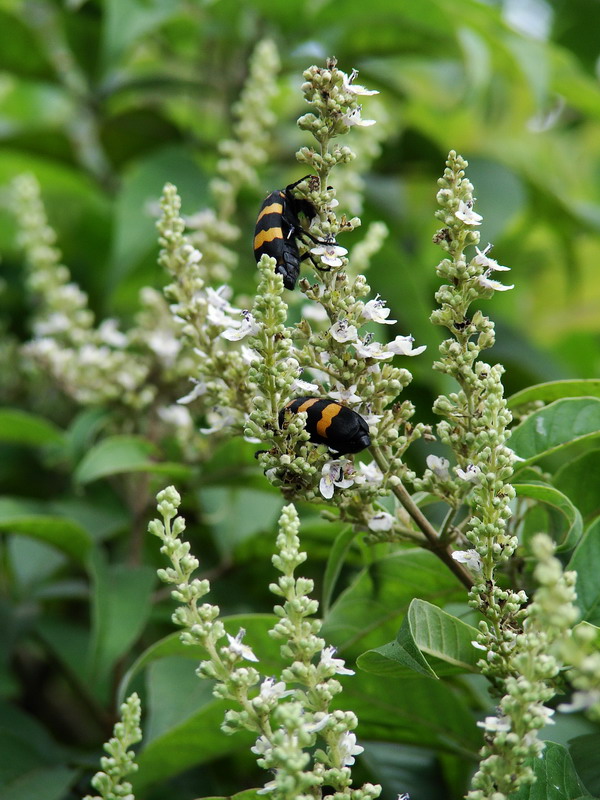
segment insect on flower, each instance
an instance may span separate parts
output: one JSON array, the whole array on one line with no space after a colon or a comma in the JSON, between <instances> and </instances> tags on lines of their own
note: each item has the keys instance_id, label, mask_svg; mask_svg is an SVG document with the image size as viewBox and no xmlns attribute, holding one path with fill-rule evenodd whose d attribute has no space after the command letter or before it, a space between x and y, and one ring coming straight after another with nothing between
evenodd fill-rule
<instances>
[{"instance_id":1,"label":"insect on flower","mask_svg":"<svg viewBox=\"0 0 600 800\"><path fill-rule=\"evenodd\" d=\"M309 433L310 441L316 444L324 444L339 454L356 453L371 445L368 423L359 414L346 406L328 398L308 397L301 397L293 400L289 403L279 413L279 422L280 428L284 427L286 412L296 413L307 412L306 429Z\"/></svg>"}]
</instances>

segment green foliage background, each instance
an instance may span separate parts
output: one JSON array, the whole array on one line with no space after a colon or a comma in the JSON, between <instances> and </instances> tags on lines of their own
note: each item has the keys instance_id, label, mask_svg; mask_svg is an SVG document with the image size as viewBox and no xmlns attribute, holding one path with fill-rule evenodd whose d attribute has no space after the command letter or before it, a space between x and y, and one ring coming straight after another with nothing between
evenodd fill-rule
<instances>
[{"instance_id":1,"label":"green foliage background","mask_svg":"<svg viewBox=\"0 0 600 800\"><path fill-rule=\"evenodd\" d=\"M430 348L413 366L416 379L409 393L426 422L442 379L431 371L439 334L429 324L439 254L431 243L436 181L450 147L467 157L484 223L481 240L494 242L493 258L513 268L514 291L493 298L499 339L491 358L505 363L507 394L550 379L597 377L600 360L600 279L600 90L598 76L600 5L596 0L541 0L522 4L465 0L349 0L176 2L172 0L0 0L0 186L25 171L36 174L66 262L99 317L133 318L140 286L162 286L150 208L167 180L177 184L187 214L206 206L220 141L231 133L232 109L246 78L249 57L260 38L273 37L282 57L276 126L260 185L243 190L236 220L241 230L237 290L252 293L256 273L250 245L256 210L265 194L301 176L292 155L305 142L294 121L304 109L299 89L303 68L335 54L342 69L359 68L359 82L380 91L386 135L381 153L366 176L363 224L382 218L392 232L369 272L369 284L387 300L398 323L393 333L411 333ZM218 730L223 710L192 672L199 655L182 650L170 632L170 604L155 583L156 542L137 544L151 514L152 494L169 480L176 480L186 502L194 550L214 579L214 599L272 658L278 655L266 635L268 610L274 523L282 502L256 471L252 446L235 441L221 446L199 467L154 469L139 442L121 440L89 452L101 439L107 409L76 409L50 384L34 397L24 389L18 370L5 370L0 379L4 408L0 417L0 554L0 797L4 800L80 798L114 721L119 692L139 688L147 714L137 787L145 799L190 798L239 791L262 781L242 737L226 737ZM346 687L344 702L358 713L367 750L360 769L384 785L387 799L402 791L431 799L462 796L482 738L474 717L490 705L479 684L400 675L386 679L384 698L376 676L360 672ZM355 544L347 553L337 592L347 587L326 618L329 635L348 659L394 638L413 596L437 604L465 601L459 586L425 553L374 554ZM15 243L15 226L5 189L1 217L3 352L29 335L23 261ZM600 460L592 449L569 472L555 459L558 488L578 503L587 522L598 514L597 491L583 492L577 478L598 474ZM305 509L303 533L312 576L322 588L324 567L339 529ZM586 770L588 791L600 791L600 777L588 774L591 725L575 718L563 724L557 743L580 736L572 757ZM380 592L386 603L381 619L364 611ZM567 774L573 765L560 748L555 767ZM586 793L575 777L563 796L573 798ZM167 447L158 460L178 461Z\"/></svg>"}]
</instances>

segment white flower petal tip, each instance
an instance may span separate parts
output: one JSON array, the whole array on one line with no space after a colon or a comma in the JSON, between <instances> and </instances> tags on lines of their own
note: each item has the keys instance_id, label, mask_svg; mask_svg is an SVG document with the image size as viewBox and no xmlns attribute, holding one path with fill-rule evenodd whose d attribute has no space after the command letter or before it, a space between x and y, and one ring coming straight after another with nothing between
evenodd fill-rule
<instances>
[{"instance_id":1,"label":"white flower petal tip","mask_svg":"<svg viewBox=\"0 0 600 800\"><path fill-rule=\"evenodd\" d=\"M347 249L340 246L335 243L329 243L325 242L311 248L310 253L320 258L321 262L330 267L339 267L343 265L342 257L348 253Z\"/></svg>"},{"instance_id":2,"label":"white flower petal tip","mask_svg":"<svg viewBox=\"0 0 600 800\"><path fill-rule=\"evenodd\" d=\"M473 262L487 270L494 271L510 271L511 268L498 264L496 260L490 258L486 255L491 251L492 245L488 244L482 252L476 245L476 255L473 259Z\"/></svg>"},{"instance_id":3,"label":"white flower petal tip","mask_svg":"<svg viewBox=\"0 0 600 800\"><path fill-rule=\"evenodd\" d=\"M362 114L362 106L358 106L358 107L348 112L341 117L341 121L348 127L358 126L359 127L366 127L374 125L377 121L373 120L362 119L361 112Z\"/></svg>"},{"instance_id":4,"label":"white flower petal tip","mask_svg":"<svg viewBox=\"0 0 600 800\"><path fill-rule=\"evenodd\" d=\"M394 517L390 514L386 512L379 512L370 518L367 523L369 530L376 532L381 531L387 531L391 530L394 524Z\"/></svg>"},{"instance_id":5,"label":"white flower petal tip","mask_svg":"<svg viewBox=\"0 0 600 800\"><path fill-rule=\"evenodd\" d=\"M378 294L375 299L368 301L364 306L362 310L362 316L364 319L382 324L394 324L398 321L393 319L388 319L390 313L390 309L386 307L386 302L380 299Z\"/></svg>"},{"instance_id":6,"label":"white flower petal tip","mask_svg":"<svg viewBox=\"0 0 600 800\"><path fill-rule=\"evenodd\" d=\"M243 644L242 640L245 635L245 630L241 627L235 638L228 633L226 635L229 643L228 648L232 653L241 657L246 660L254 662L258 662L259 660L248 645Z\"/></svg>"},{"instance_id":7,"label":"white flower petal tip","mask_svg":"<svg viewBox=\"0 0 600 800\"><path fill-rule=\"evenodd\" d=\"M419 355L426 350L427 346L425 345L413 348L414 337L410 335L406 336L396 336L395 339L386 346L387 351L395 355L400 355L413 357Z\"/></svg>"},{"instance_id":8,"label":"white flower petal tip","mask_svg":"<svg viewBox=\"0 0 600 800\"><path fill-rule=\"evenodd\" d=\"M189 393L183 397L177 400L178 404L186 405L192 402L199 397L205 394L207 389L206 383L191 378L191 382L195 385Z\"/></svg>"},{"instance_id":9,"label":"white flower petal tip","mask_svg":"<svg viewBox=\"0 0 600 800\"><path fill-rule=\"evenodd\" d=\"M243 319L241 323L235 322L233 326L227 329L220 334L222 337L230 341L238 341L249 335L255 336L260 330L259 325L249 311L242 311Z\"/></svg>"},{"instance_id":10,"label":"white flower petal tip","mask_svg":"<svg viewBox=\"0 0 600 800\"><path fill-rule=\"evenodd\" d=\"M426 457L426 465L440 480L447 480L449 477L449 470L450 462L444 458L431 454Z\"/></svg>"},{"instance_id":11,"label":"white flower petal tip","mask_svg":"<svg viewBox=\"0 0 600 800\"><path fill-rule=\"evenodd\" d=\"M453 551L451 554L452 558L459 563L463 563L467 568L481 573L482 567L482 562L480 557L476 550L471 549L464 551Z\"/></svg>"},{"instance_id":12,"label":"white flower petal tip","mask_svg":"<svg viewBox=\"0 0 600 800\"><path fill-rule=\"evenodd\" d=\"M334 674L345 675L354 675L355 671L345 667L345 663L343 659L334 657L336 652L336 648L332 646L324 648L321 652L320 665L324 667L328 672L333 671Z\"/></svg>"},{"instance_id":13,"label":"white flower petal tip","mask_svg":"<svg viewBox=\"0 0 600 800\"><path fill-rule=\"evenodd\" d=\"M329 334L337 341L341 343L350 342L354 342L358 337L358 332L356 327L352 325L345 319L339 319L329 330Z\"/></svg>"},{"instance_id":14,"label":"white flower petal tip","mask_svg":"<svg viewBox=\"0 0 600 800\"><path fill-rule=\"evenodd\" d=\"M478 278L478 281L481 286L486 289L490 289L496 291L507 291L513 289L515 285L505 285L495 280L489 278L490 270L488 269L485 273Z\"/></svg>"},{"instance_id":15,"label":"white flower petal tip","mask_svg":"<svg viewBox=\"0 0 600 800\"><path fill-rule=\"evenodd\" d=\"M354 83L354 81L358 75L358 70L353 69L349 76L344 76L343 86L344 90L352 94L364 96L370 96L379 94L379 91L375 90L367 90L364 86Z\"/></svg>"},{"instance_id":16,"label":"white flower petal tip","mask_svg":"<svg viewBox=\"0 0 600 800\"><path fill-rule=\"evenodd\" d=\"M353 485L355 472L353 463L344 458L331 460L325 463L322 468L322 476L319 485L319 490L322 496L326 499L332 499L335 487L345 489Z\"/></svg>"},{"instance_id":17,"label":"white flower petal tip","mask_svg":"<svg viewBox=\"0 0 600 800\"><path fill-rule=\"evenodd\" d=\"M455 214L456 217L468 225L480 225L483 219L482 216L473 211L473 201L465 203L462 199L459 203L459 207Z\"/></svg>"},{"instance_id":18,"label":"white flower petal tip","mask_svg":"<svg viewBox=\"0 0 600 800\"><path fill-rule=\"evenodd\" d=\"M455 471L458 477L462 480L469 483L478 484L481 480L481 469L477 465L469 464L465 470L455 466Z\"/></svg>"}]
</instances>

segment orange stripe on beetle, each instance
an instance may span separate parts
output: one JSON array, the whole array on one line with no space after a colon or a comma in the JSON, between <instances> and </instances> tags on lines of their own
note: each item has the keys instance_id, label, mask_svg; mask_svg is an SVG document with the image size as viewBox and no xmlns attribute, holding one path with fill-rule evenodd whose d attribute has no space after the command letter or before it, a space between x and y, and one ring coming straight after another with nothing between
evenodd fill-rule
<instances>
[{"instance_id":1,"label":"orange stripe on beetle","mask_svg":"<svg viewBox=\"0 0 600 800\"><path fill-rule=\"evenodd\" d=\"M282 239L283 237L282 229L279 227L272 227L257 234L254 239L254 250L256 250L262 246L265 242L271 242L276 239Z\"/></svg>"},{"instance_id":2,"label":"orange stripe on beetle","mask_svg":"<svg viewBox=\"0 0 600 800\"><path fill-rule=\"evenodd\" d=\"M304 412L308 410L311 406L318 402L319 402L319 398L311 398L303 403L298 407L297 412Z\"/></svg>"},{"instance_id":3,"label":"orange stripe on beetle","mask_svg":"<svg viewBox=\"0 0 600 800\"><path fill-rule=\"evenodd\" d=\"M275 213L282 214L283 212L283 204L276 202L265 207L259 214L257 218L257 223L266 215L271 213Z\"/></svg>"},{"instance_id":4,"label":"orange stripe on beetle","mask_svg":"<svg viewBox=\"0 0 600 800\"><path fill-rule=\"evenodd\" d=\"M317 433L322 437L327 438L327 431L336 416L340 413L342 406L335 403L331 403L324 407L321 413L321 417L316 426Z\"/></svg>"}]
</instances>

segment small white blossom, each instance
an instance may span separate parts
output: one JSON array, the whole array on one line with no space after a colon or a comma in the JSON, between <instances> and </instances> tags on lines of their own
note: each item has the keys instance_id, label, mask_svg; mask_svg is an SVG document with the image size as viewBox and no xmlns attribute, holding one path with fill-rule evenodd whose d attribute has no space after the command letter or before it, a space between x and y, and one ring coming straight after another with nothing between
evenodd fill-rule
<instances>
[{"instance_id":1,"label":"small white blossom","mask_svg":"<svg viewBox=\"0 0 600 800\"><path fill-rule=\"evenodd\" d=\"M319 385L298 379L295 379L292 384L290 388L290 392L297 392L299 391L307 393L316 393L320 391Z\"/></svg>"},{"instance_id":2,"label":"small white blossom","mask_svg":"<svg viewBox=\"0 0 600 800\"><path fill-rule=\"evenodd\" d=\"M264 757L268 755L272 751L273 747L270 741L262 734L256 741L256 743L250 748L252 752L259 756Z\"/></svg>"},{"instance_id":3,"label":"small white blossom","mask_svg":"<svg viewBox=\"0 0 600 800\"><path fill-rule=\"evenodd\" d=\"M321 651L320 664L323 666L329 671L333 670L333 674L346 675L355 675L354 671L345 667L345 663L343 659L334 657L336 652L336 647L330 646L325 648Z\"/></svg>"},{"instance_id":4,"label":"small white blossom","mask_svg":"<svg viewBox=\"0 0 600 800\"><path fill-rule=\"evenodd\" d=\"M274 791L278 788L278 782L276 779L267 782L263 788L256 790L256 794L262 795L267 794Z\"/></svg>"},{"instance_id":5,"label":"small white blossom","mask_svg":"<svg viewBox=\"0 0 600 800\"><path fill-rule=\"evenodd\" d=\"M252 363L260 360L260 354L256 350L245 345L241 345L241 351L242 361L248 365Z\"/></svg>"},{"instance_id":6,"label":"small white blossom","mask_svg":"<svg viewBox=\"0 0 600 800\"><path fill-rule=\"evenodd\" d=\"M324 307L317 303L303 305L301 312L303 318L317 322L327 321L328 317L327 313Z\"/></svg>"},{"instance_id":7,"label":"small white blossom","mask_svg":"<svg viewBox=\"0 0 600 800\"><path fill-rule=\"evenodd\" d=\"M354 479L348 476L354 474L354 468L351 462L346 459L335 459L325 463L322 468L322 476L319 485L320 492L325 499L331 499L334 492L334 487L344 488L348 488L353 485Z\"/></svg>"},{"instance_id":8,"label":"small white blossom","mask_svg":"<svg viewBox=\"0 0 600 800\"><path fill-rule=\"evenodd\" d=\"M370 410L365 413L361 412L361 415L369 427L373 427L377 425L382 418L383 414L375 414L370 412Z\"/></svg>"},{"instance_id":9,"label":"small white blossom","mask_svg":"<svg viewBox=\"0 0 600 800\"><path fill-rule=\"evenodd\" d=\"M478 278L478 281L481 286L486 289L491 289L495 291L507 291L514 288L514 284L512 285L505 285L495 280L489 278L490 273L491 275L491 270L488 269L485 273Z\"/></svg>"},{"instance_id":10,"label":"small white blossom","mask_svg":"<svg viewBox=\"0 0 600 800\"><path fill-rule=\"evenodd\" d=\"M362 86L354 83L354 81L358 75L358 70L354 69L353 68L349 76L344 75L343 84L343 89L347 92L357 95L369 96L379 94L378 90L369 90Z\"/></svg>"},{"instance_id":11,"label":"small white blossom","mask_svg":"<svg viewBox=\"0 0 600 800\"><path fill-rule=\"evenodd\" d=\"M346 732L342 737L339 744L339 750L342 762L342 766L352 766L355 762L355 756L361 754L364 750L363 746L357 745L357 739L355 734L351 732Z\"/></svg>"},{"instance_id":12,"label":"small white blossom","mask_svg":"<svg viewBox=\"0 0 600 800\"><path fill-rule=\"evenodd\" d=\"M398 794L397 800L410 800L410 796L409 793L405 792L405 793Z\"/></svg>"},{"instance_id":13,"label":"small white blossom","mask_svg":"<svg viewBox=\"0 0 600 800\"><path fill-rule=\"evenodd\" d=\"M374 461L368 464L361 462L359 465L359 472L355 478L355 483L358 485L366 484L371 485L377 485L381 483L383 478L383 474L375 462Z\"/></svg>"},{"instance_id":14,"label":"small white blossom","mask_svg":"<svg viewBox=\"0 0 600 800\"><path fill-rule=\"evenodd\" d=\"M393 357L393 353L383 346L380 342L374 341L370 335L365 337L365 338L354 343L354 345L357 355L363 358L385 359Z\"/></svg>"},{"instance_id":15,"label":"small white blossom","mask_svg":"<svg viewBox=\"0 0 600 800\"><path fill-rule=\"evenodd\" d=\"M158 329L149 334L147 339L147 343L150 348L167 366L173 364L181 349L181 342L175 337L171 331Z\"/></svg>"},{"instance_id":16,"label":"small white blossom","mask_svg":"<svg viewBox=\"0 0 600 800\"><path fill-rule=\"evenodd\" d=\"M49 337L58 333L62 333L69 330L73 323L69 316L61 312L53 312L42 320L35 322L34 327L35 337Z\"/></svg>"},{"instance_id":17,"label":"small white blossom","mask_svg":"<svg viewBox=\"0 0 600 800\"><path fill-rule=\"evenodd\" d=\"M219 406L216 406L208 411L206 415L208 421L211 427L206 428L200 428L200 433L209 434L217 432L230 425L236 421L236 414L233 409Z\"/></svg>"},{"instance_id":18,"label":"small white blossom","mask_svg":"<svg viewBox=\"0 0 600 800\"><path fill-rule=\"evenodd\" d=\"M294 694L294 690L287 690L286 685L283 681L275 682L275 678L267 678L261 683L259 697L263 702L271 702L276 701L284 697Z\"/></svg>"},{"instance_id":19,"label":"small white blossom","mask_svg":"<svg viewBox=\"0 0 600 800\"><path fill-rule=\"evenodd\" d=\"M243 645L242 640L245 634L245 630L241 627L238 634L234 637L227 633L226 635L229 642L228 649L233 653L242 657L243 659L254 662L258 662L259 660L248 645Z\"/></svg>"},{"instance_id":20,"label":"small white blossom","mask_svg":"<svg viewBox=\"0 0 600 800\"><path fill-rule=\"evenodd\" d=\"M177 428L192 428L192 419L188 409L178 405L171 405L159 408L157 412L160 419L167 424Z\"/></svg>"},{"instance_id":21,"label":"small white blossom","mask_svg":"<svg viewBox=\"0 0 600 800\"><path fill-rule=\"evenodd\" d=\"M206 393L207 387L206 383L195 379L190 379L194 386L192 390L188 394L181 398L177 400L177 403L185 405L190 403L194 400Z\"/></svg>"},{"instance_id":22,"label":"small white blossom","mask_svg":"<svg viewBox=\"0 0 600 800\"><path fill-rule=\"evenodd\" d=\"M473 201L466 203L460 199L458 209L455 213L456 217L468 225L480 225L483 219L482 216L473 211Z\"/></svg>"},{"instance_id":23,"label":"small white blossom","mask_svg":"<svg viewBox=\"0 0 600 800\"><path fill-rule=\"evenodd\" d=\"M383 324L395 324L398 320L391 319L387 319L390 313L390 309L386 307L386 301L380 299L378 294L375 299L368 301L364 306L362 310L362 317L369 321L371 321Z\"/></svg>"},{"instance_id":24,"label":"small white blossom","mask_svg":"<svg viewBox=\"0 0 600 800\"><path fill-rule=\"evenodd\" d=\"M469 550L463 551L458 550L451 553L452 558L457 562L465 564L468 568L481 573L482 567L482 562L480 557L476 550L470 548Z\"/></svg>"},{"instance_id":25,"label":"small white blossom","mask_svg":"<svg viewBox=\"0 0 600 800\"><path fill-rule=\"evenodd\" d=\"M123 332L118 329L118 322L114 319L110 318L104 320L100 325L98 329L98 335L101 342L118 349L125 348L128 342L128 338Z\"/></svg>"},{"instance_id":26,"label":"small white blossom","mask_svg":"<svg viewBox=\"0 0 600 800\"><path fill-rule=\"evenodd\" d=\"M310 253L319 257L322 262L323 263L330 267L337 267L342 266L343 262L340 256L343 256L347 254L347 249L340 246L335 243L324 242L310 249Z\"/></svg>"},{"instance_id":27,"label":"small white blossom","mask_svg":"<svg viewBox=\"0 0 600 800\"><path fill-rule=\"evenodd\" d=\"M342 318L337 321L329 330L329 334L337 341L341 343L349 342L353 342L357 339L358 333L357 328L353 325L349 324L347 320Z\"/></svg>"},{"instance_id":28,"label":"small white blossom","mask_svg":"<svg viewBox=\"0 0 600 800\"><path fill-rule=\"evenodd\" d=\"M230 305L229 300L232 294L232 289L227 285L222 285L216 291L210 287L206 287L206 295L209 305L230 314L236 314L241 312L235 308Z\"/></svg>"},{"instance_id":29,"label":"small white blossom","mask_svg":"<svg viewBox=\"0 0 600 800\"><path fill-rule=\"evenodd\" d=\"M475 640L474 640L470 642L472 646L477 649L483 651L487 653L489 648Z\"/></svg>"},{"instance_id":30,"label":"small white blossom","mask_svg":"<svg viewBox=\"0 0 600 800\"><path fill-rule=\"evenodd\" d=\"M494 271L510 271L511 268L504 266L498 264L496 260L489 258L486 254L491 251L492 245L488 244L482 252L476 245L476 249L477 255L472 259L476 264L483 267L487 270Z\"/></svg>"},{"instance_id":31,"label":"small white blossom","mask_svg":"<svg viewBox=\"0 0 600 800\"><path fill-rule=\"evenodd\" d=\"M358 126L361 127L366 127L374 125L376 121L374 120L362 119L361 115L362 111L362 106L359 106L348 112L341 117L341 121L348 127Z\"/></svg>"},{"instance_id":32,"label":"small white blossom","mask_svg":"<svg viewBox=\"0 0 600 800\"><path fill-rule=\"evenodd\" d=\"M238 341L249 335L255 336L261 328L254 318L250 311L242 310L243 319L239 327L235 326L223 331L220 335L230 341Z\"/></svg>"},{"instance_id":33,"label":"small white blossom","mask_svg":"<svg viewBox=\"0 0 600 800\"><path fill-rule=\"evenodd\" d=\"M509 732L511 729L511 719L505 716L487 716L484 721L478 721L476 724L487 732L492 733L496 733Z\"/></svg>"},{"instance_id":34,"label":"small white blossom","mask_svg":"<svg viewBox=\"0 0 600 800\"><path fill-rule=\"evenodd\" d=\"M212 304L209 304L207 308L207 320L209 324L216 327L227 328L225 327L237 328L241 326L241 322L230 317L223 308Z\"/></svg>"},{"instance_id":35,"label":"small white blossom","mask_svg":"<svg viewBox=\"0 0 600 800\"><path fill-rule=\"evenodd\" d=\"M381 531L387 531L391 530L394 524L394 517L390 514L386 512L379 512L371 517L368 522L368 528L374 532Z\"/></svg>"},{"instance_id":36,"label":"small white blossom","mask_svg":"<svg viewBox=\"0 0 600 800\"><path fill-rule=\"evenodd\" d=\"M427 346L425 345L415 348L413 348L414 337L410 335L406 336L399 336L394 337L396 338L385 347L390 352L397 355L411 356L417 356L426 350Z\"/></svg>"},{"instance_id":37,"label":"small white blossom","mask_svg":"<svg viewBox=\"0 0 600 800\"><path fill-rule=\"evenodd\" d=\"M469 464L465 470L458 467L454 468L457 475L460 479L466 482L474 483L478 484L481 480L481 470L479 466L473 464Z\"/></svg>"},{"instance_id":38,"label":"small white blossom","mask_svg":"<svg viewBox=\"0 0 600 800\"><path fill-rule=\"evenodd\" d=\"M426 457L426 466L441 480L446 480L450 477L449 470L450 462L444 458L431 454Z\"/></svg>"},{"instance_id":39,"label":"small white blossom","mask_svg":"<svg viewBox=\"0 0 600 800\"><path fill-rule=\"evenodd\" d=\"M362 399L360 396L355 393L356 388L356 384L353 384L347 388L336 382L336 390L328 392L328 396L332 399L346 403L360 403Z\"/></svg>"},{"instance_id":40,"label":"small white blossom","mask_svg":"<svg viewBox=\"0 0 600 800\"><path fill-rule=\"evenodd\" d=\"M562 703L557 706L559 712L564 713L569 713L588 710L590 708L600 703L600 690L594 689L592 690L580 690L573 693L570 703Z\"/></svg>"},{"instance_id":41,"label":"small white blossom","mask_svg":"<svg viewBox=\"0 0 600 800\"><path fill-rule=\"evenodd\" d=\"M331 714L324 714L320 719L307 724L305 722L303 726L308 733L315 733L319 732L324 729L327 725L331 717ZM316 713L322 713L321 711Z\"/></svg>"}]
</instances>

